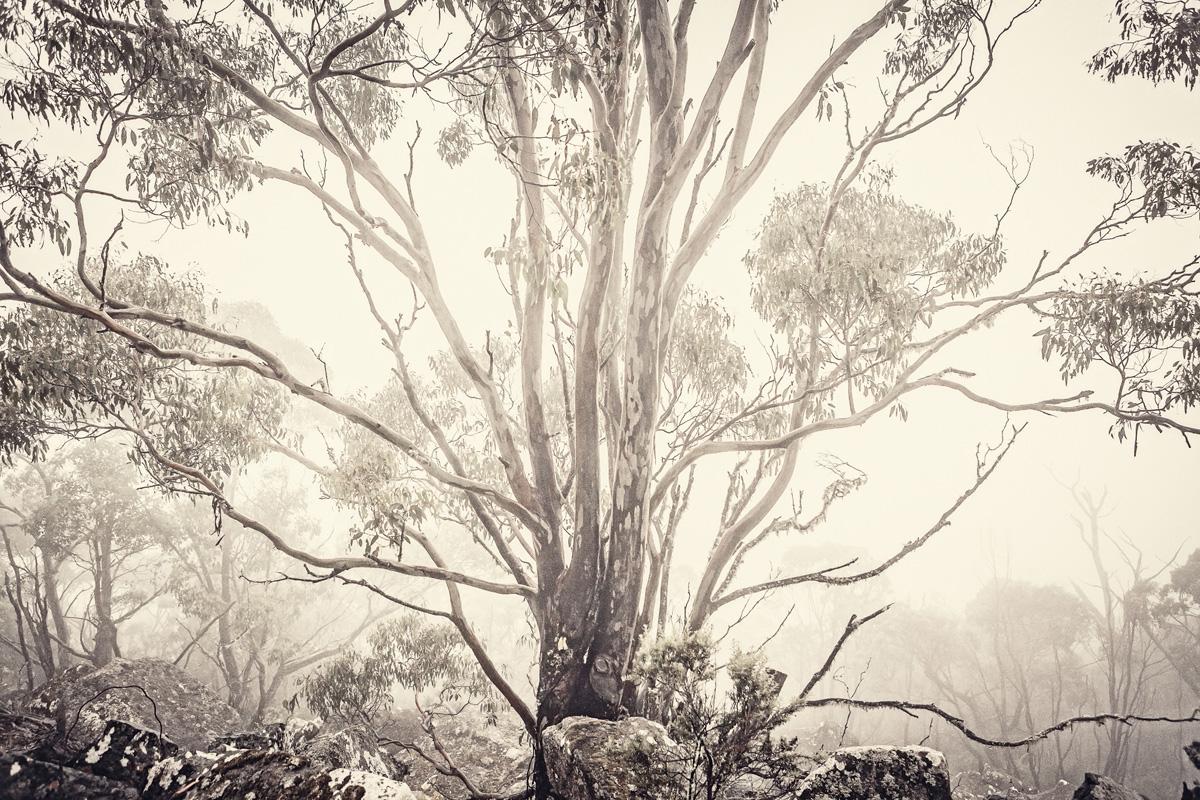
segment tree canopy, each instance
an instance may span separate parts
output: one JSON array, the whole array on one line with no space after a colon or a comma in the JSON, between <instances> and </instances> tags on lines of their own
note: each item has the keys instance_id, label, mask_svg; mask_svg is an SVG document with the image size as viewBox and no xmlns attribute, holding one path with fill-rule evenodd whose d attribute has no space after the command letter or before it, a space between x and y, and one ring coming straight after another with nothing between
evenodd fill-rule
<instances>
[{"instance_id":1,"label":"tree canopy","mask_svg":"<svg viewBox=\"0 0 1200 800\"><path fill-rule=\"evenodd\" d=\"M781 3L747 0L701 9L694 1L546 2L539 0L410 0L362 6L335 0L164 4L154 0L2 0L0 18L5 73L0 99L21 123L73 132L69 146L27 137L0 142L0 342L1 452L41 456L45 437L101 428L128 436L140 464L163 488L196 494L300 564L309 579L351 584L449 622L497 692L533 734L571 714L614 717L638 704L635 655L670 627L669 611L687 594L684 628L699 632L730 605L803 584L848 585L878 576L941 532L1002 463L1023 424L1004 415L1096 413L1124 434L1150 428L1189 436L1200 430L1187 415L1200 396L1198 262L1135 264L1131 270L1080 275L1079 261L1158 222L1196 220L1200 164L1191 146L1150 140L1088 162L1106 206L1075 248L1026 264L1010 263L1001 228L1029 172L1014 162L994 230L969 231L946 209L923 208L898 197L878 159L892 144L952 121L988 78L1012 31L1035 21L1040 1L884 0L869 4L804 76L779 80L789 99L776 112L760 107L771 53L791 37L775 28ZM265 340L240 333L195 276L137 251L137 225L202 226L255 235L231 210L236 198L269 183L321 207L347 263L294 265L357 289L391 363L387 384L365 393L336 391L327 374L313 381ZM836 464L818 504L781 509L812 439L890 413L903 417L905 399L934 389L997 412L998 439L978 446L973 474L891 558L745 576L759 548L817 527L864 480L850 465ZM487 152L510 174L515 195L493 221L504 242L486 253L503 290L506 329L475 339L445 289L447 267L414 178L431 151L452 166ZM263 452L281 453L313 470L324 492L360 517L333 556L304 549L230 497L228 477ZM693 285L696 269L756 184L784 180L779 154L805 155L801 129L812 124L844 126L844 152L820 182L790 187L773 202L734 279L748 293L752 313ZM1106 79L1196 82L1196 12L1188 3L1118 2L1119 40L1089 65ZM981 364L960 364L953 345L1020 309L1041 321L1042 356L1060 365L1068 396L997 397L978 387ZM522 603L538 639L537 688L532 702L492 657L463 604L467 589ZM715 463L727 469L719 518L696 521L686 510ZM388 575L442 584L443 604L417 602L377 582ZM312 406L334 422L323 442L289 427L289 404ZM687 592L671 583L672 562L684 550L708 554ZM716 60L694 49L695 15L721 18ZM439 341L427 365L413 357L417 329ZM34 253L51 244L61 253L53 275L36 266ZM1115 393L1097 393L1094 368L1113 370ZM868 87L841 80L847 68L871 76ZM431 144L421 120L447 123Z\"/></svg>"}]
</instances>

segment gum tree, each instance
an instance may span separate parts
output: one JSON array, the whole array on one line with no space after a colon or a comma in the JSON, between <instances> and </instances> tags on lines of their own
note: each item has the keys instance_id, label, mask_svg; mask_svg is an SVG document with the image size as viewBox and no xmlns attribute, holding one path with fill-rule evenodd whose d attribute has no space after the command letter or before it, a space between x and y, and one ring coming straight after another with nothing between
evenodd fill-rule
<instances>
[{"instance_id":1,"label":"gum tree","mask_svg":"<svg viewBox=\"0 0 1200 800\"><path fill-rule=\"evenodd\" d=\"M1146 147L1091 162L1114 202L1073 251L1004 270L1022 276L1008 291L992 287L1006 259L998 231L962 232L950 217L899 201L871 164L889 145L953 118L988 76L1005 39L1040 3L874 2L801 79L771 74L768 54L792 33L773 30L777 2L741 0L712 11L726 20L716 60L692 50L694 0L550 3L533 0L411 0L361 8L340 2L139 3L132 0L7 0L0 15L10 75L0 96L15 115L95 135L91 156L76 161L15 140L0 145L4 217L0 247L1 301L77 318L140 355L195 377L231 370L326 410L398 470L375 482L360 468L345 498L369 513L354 553L333 557L307 553L227 499L222 476L158 446L154 431L125 420L161 470L319 576L372 588L370 576L382 572L443 582L447 606L420 608L451 620L487 676L533 734L572 713L612 718L634 701L628 671L652 620L661 629L674 547L711 548L686 625L699 629L725 604L805 582L842 584L874 577L930 540L993 472L1015 435L1008 426L998 445L983 446L965 490L893 557L875 565L829 565L756 583L737 580L750 550L815 525L862 477L840 466L818 509L778 512L810 440L902 409L903 399L935 390L1008 413L1106 413L1123 432L1149 427L1196 432L1179 417L1196 399L1195 265L1153 265L1163 277L1132 281L1103 276L1081 282L1072 271L1080 257L1158 217L1195 218L1198 169L1189 151ZM392 391L377 403L304 380L270 347L185 311L110 290L110 244L129 228L88 227L105 209L181 225L240 226L226 203L261 183L279 184L320 206L347 247L349 268L334 272L358 287L395 365ZM443 103L455 117L432 146L452 166L475 150L491 151L515 179L516 199L504 245L489 251L512 309L507 334L473 341L442 286L447 269L412 178L429 145L416 123ZM756 372L727 340L727 309L690 288L698 265L735 211L785 153L804 154L800 131L816 118L845 126L845 156L827 166L828 182L779 197L746 261L755 310L771 354ZM1045 356L1061 357L1067 380L1100 363L1126 377L1115 396L990 397L973 386L971 366L950 361L951 345L1017 308L1046 315ZM467 617L462 596L468 590L522 599L540 642L536 702L531 706L498 668ZM723 454L737 459L717 530L681 523L696 472ZM483 564L439 548L427 523L449 513L459 519L488 558ZM428 372L413 370L406 345L411 313L433 323L445 348ZM53 241L70 263L67 289L26 266L26 249ZM6 363L0 386L32 407L70 401L31 394L20 368ZM768 114L758 101L771 80L794 88L782 109ZM327 464L276 441L330 481L357 465ZM386 277L410 284L415 305L374 289ZM846 63L878 77L856 91L838 78ZM732 392L713 394L702 368L716 364ZM409 164L394 167L383 153L410 153ZM1009 166L1015 192L1025 177L1020 163Z\"/></svg>"}]
</instances>

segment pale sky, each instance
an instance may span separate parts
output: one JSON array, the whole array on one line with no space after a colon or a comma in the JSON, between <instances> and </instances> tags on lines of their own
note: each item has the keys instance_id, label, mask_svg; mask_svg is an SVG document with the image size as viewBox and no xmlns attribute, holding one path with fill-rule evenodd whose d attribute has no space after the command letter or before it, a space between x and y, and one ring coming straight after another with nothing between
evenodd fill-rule
<instances>
[{"instance_id":1,"label":"pale sky","mask_svg":"<svg viewBox=\"0 0 1200 800\"><path fill-rule=\"evenodd\" d=\"M878 154L896 173L895 190L906 199L938 211L950 210L965 229L986 230L1007 196L1006 178L985 151L1025 143L1036 152L1032 173L1005 228L1010 266L997 285L1004 287L1023 281L1044 248L1061 255L1077 243L1106 207L1107 187L1083 173L1085 161L1146 137L1200 141L1195 95L1175 86L1155 88L1134 79L1111 85L1085 71L1087 57L1116 36L1108 1L1051 0L1018 26L1002 48L993 73L960 115ZM993 479L934 541L890 572L890 590L898 599L951 605L969 598L1001 560L1017 576L1044 583L1086 579L1090 566L1070 524L1071 499L1053 476L1099 490L1107 486L1114 509L1108 524L1136 540L1151 560L1200 546L1196 491L1200 450L1188 450L1177 435L1143 435L1139 454L1107 437L1108 419L1091 414L1036 419ZM255 300L268 306L284 332L324 352L337 393L380 386L390 365L345 262L341 235L330 229L314 200L277 186L258 189L234 204L253 226L249 239L198 229L147 236L144 245L179 265L193 264L227 300ZM843 504L813 541L861 547L867 564L923 532L945 505L971 483L975 442L994 439L1004 416L970 406L958 397L932 395L909 402L909 422L882 416L861 429L819 437L806 447L806 454L834 453L868 472L869 484ZM503 329L511 309L483 249L502 242L512 210L513 180L484 152L452 171L438 160L432 143L447 114L414 100L408 121L420 119L425 130L414 180L418 206L442 272L442 283L470 338ZM742 258L774 192L832 178L840 160L840 123L818 123L811 112L793 130L770 171L739 209L696 272L696 284L726 299L747 345L753 346ZM772 35L757 131L762 131L840 34L866 15L871 3L816 3L787 0L779 11ZM1054 368L1041 361L1032 319L1016 315L944 362L979 372L978 386L1005 400L1019 401L1064 394ZM1113 266L1128 274L1144 266L1168 268L1197 241L1198 227L1164 224L1087 266ZM692 48L692 73L706 78L733 4L707 1L694 24L703 35ZM696 503L689 528L698 552L708 551L716 509ZM406 311L409 293L371 264L380 299L395 313ZM875 79L863 61L853 62L842 78L853 87L870 91ZM407 129L384 147L381 161L403 171ZM280 139L267 150L278 166L294 166L295 146ZM821 471L805 469L795 487L819 496ZM777 565L807 572L826 563ZM422 344L433 350L441 345L432 331Z\"/></svg>"}]
</instances>

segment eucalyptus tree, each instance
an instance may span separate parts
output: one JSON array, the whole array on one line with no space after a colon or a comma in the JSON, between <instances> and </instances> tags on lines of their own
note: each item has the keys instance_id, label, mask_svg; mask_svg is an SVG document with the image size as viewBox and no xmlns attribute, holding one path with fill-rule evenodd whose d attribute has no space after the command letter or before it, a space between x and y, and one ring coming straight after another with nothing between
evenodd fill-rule
<instances>
[{"instance_id":1,"label":"eucalyptus tree","mask_svg":"<svg viewBox=\"0 0 1200 800\"><path fill-rule=\"evenodd\" d=\"M90 160L44 153L28 140L0 146L2 300L78 319L188 382L231 371L315 405L345 421L345 447L376 454L378 469L312 459L292 442L275 444L337 485L365 514L352 554L329 556L308 553L228 499L220 473L124 415L159 471L305 565L315 577L360 584L413 607L370 578L385 573L443 582L447 606L417 606L452 622L488 677L533 734L572 713L614 718L631 701L630 670L636 649L662 611L674 548L711 549L685 624L698 629L727 604L802 583L845 584L874 577L930 540L991 475L1012 443L1014 427L979 455L963 492L893 557L869 567L846 563L739 585L740 572L750 551L816 524L862 477L841 466L815 511L777 513L801 461L801 447L823 432L858 426L931 389L1010 413L1106 413L1123 432L1150 426L1194 433L1196 428L1168 414L1190 408L1197 395L1195 265L1160 265L1166 277L1132 281L1105 276L1081 282L1073 271L1081 256L1160 217L1195 218L1198 166L1181 150L1137 150L1091 162L1113 203L1072 251L1029 266L1009 291L992 288L1007 260L998 229L977 234L895 197L871 164L889 145L953 118L988 76L1011 31L1032 17L1039 3L878 0L798 79L770 74L767 55L792 32L772 30L780 11L772 0L741 0L709 10L725 19L716 64L694 52L694 0L550 3L539 0L410 0L366 7L340 2L137 3L130 0L8 0L0 16L11 76L0 97L20 117L96 135ZM187 307L113 291L110 243L126 231L88 228L103 206L181 225L241 226L227 206L236 195L263 183L278 184L319 205L347 247L348 271L395 365L392 391L375 399L335 393L327 381L308 383L276 352ZM491 150L514 178L516 212L499 210L507 241L490 252L512 310L506 333L473 341L443 286L448 268L417 195L418 125L432 103L448 104L454 117L433 146L446 162L460 165L473 149ZM745 263L760 330L771 346L765 369L729 344L723 307L691 286L698 266L734 212L786 152L803 153L798 133L805 118L845 122L845 157L828 164L828 182L779 197ZM949 356L953 345L1015 308L1045 314L1044 351L1074 380L1089 366L1108 365L1126 377L1115 396L991 398ZM521 599L540 640L536 703L530 704L489 655L462 601L466 589ZM739 458L716 532L680 522L695 472L723 453ZM397 276L413 288L413 313L431 321L445 344L428 371L411 367L409 306L376 287ZM431 522L447 515L462 521L487 556L481 564L438 547ZM56 284L26 265L27 247L55 241L73 268ZM11 396L30 393L19 367L7 362L0 383ZM878 76L859 92L838 78L847 62ZM773 79L790 97L769 116L759 100ZM409 164L390 169L382 153L409 152Z\"/></svg>"},{"instance_id":2,"label":"eucalyptus tree","mask_svg":"<svg viewBox=\"0 0 1200 800\"><path fill-rule=\"evenodd\" d=\"M48 677L77 658L102 666L122 655L119 634L122 625L166 592L166 574L158 567L163 542L173 531L168 515L157 497L137 490L137 473L120 451L108 443L89 442L74 447L43 464L32 464L7 482L3 507L18 520L14 525L30 545L18 561L5 535L14 580L28 582L26 607L14 610L26 617L29 628L40 633L39 661Z\"/></svg>"}]
</instances>

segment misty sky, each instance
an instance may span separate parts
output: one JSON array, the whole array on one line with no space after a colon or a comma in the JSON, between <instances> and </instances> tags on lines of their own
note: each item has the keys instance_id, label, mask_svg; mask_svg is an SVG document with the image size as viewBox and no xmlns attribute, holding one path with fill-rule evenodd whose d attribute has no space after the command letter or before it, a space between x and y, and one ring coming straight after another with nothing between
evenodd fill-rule
<instances>
[{"instance_id":1,"label":"misty sky","mask_svg":"<svg viewBox=\"0 0 1200 800\"><path fill-rule=\"evenodd\" d=\"M985 147L1003 155L1022 142L1035 152L1032 172L1004 229L1010 266L998 281L1001 289L1025 280L1044 248L1059 256L1076 245L1110 202L1107 187L1083 173L1085 161L1146 137L1196 141L1195 96L1180 87L1158 87L1132 79L1113 86L1085 71L1086 58L1117 35L1108 0L1052 0L1017 27L1003 46L993 73L960 115L879 154L879 160L896 171L895 190L908 201L953 214L964 229L986 231L1006 199L1008 181ZM892 592L898 598L951 604L969 595L997 569L1036 581L1086 580L1090 565L1071 525L1072 500L1055 478L1110 492L1110 531L1134 538L1151 562L1200 545L1196 522L1200 450L1188 450L1178 435L1143 435L1139 454L1107 437L1108 421L1097 413L1034 419L1006 463L950 527L890 574ZM344 242L311 198L270 185L239 199L234 208L252 224L249 239L196 228L186 231L144 229L128 242L202 271L226 301L251 300L268 305L284 333L323 351L337 394L380 386L388 377L389 360L345 263ZM910 402L908 423L882 415L862 429L813 438L804 451L812 460L828 451L867 471L870 483L841 506L809 546L865 548L864 564L883 557L920 532L971 482L976 442L995 439L1004 415L970 406L956 396L928 395ZM450 120L447 112L416 99L399 136L383 146L381 161L403 172L413 119L424 125L414 180L417 203L442 271L442 284L472 340L503 329L512 310L483 251L502 242L513 207L513 179L484 151L453 171L438 160L433 145L438 127ZM806 181L828 181L840 163L841 123L818 123L810 112L790 135L773 167L741 206L695 274L697 285L726 299L746 348L756 348L742 260L772 195ZM775 24L759 113L759 135L834 41L865 15L870 3L814 3L786 0ZM1065 394L1053 366L1041 362L1034 319L1016 314L940 362L979 372L976 386L1004 400L1021 401ZM1129 246L1112 247L1083 268L1112 267L1128 274L1143 267L1168 268L1197 241L1197 227L1162 223ZM692 49L693 74L704 77L717 56L731 3L703 2L694 28L705 33ZM695 536L697 553L708 550L721 490L711 505L697 501L681 536ZM375 262L367 262L379 296L396 313L407 311L410 293ZM874 91L873 58L861 57L839 76L864 100ZM273 139L264 159L288 168L296 164L296 142ZM819 497L823 472L803 469L795 487ZM439 348L437 334L428 327L418 346ZM779 565L804 572L827 563ZM1094 388L1108 388L1097 374Z\"/></svg>"}]
</instances>

